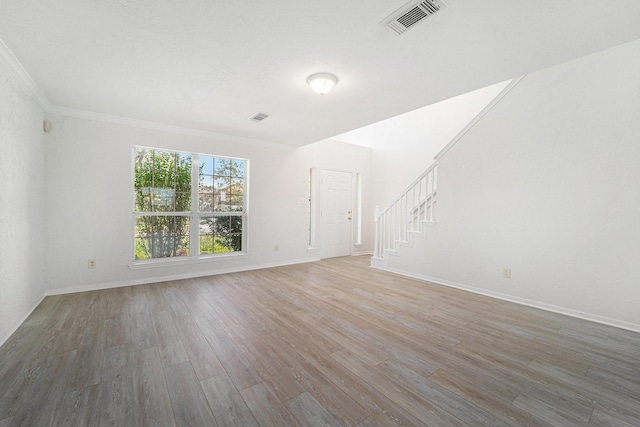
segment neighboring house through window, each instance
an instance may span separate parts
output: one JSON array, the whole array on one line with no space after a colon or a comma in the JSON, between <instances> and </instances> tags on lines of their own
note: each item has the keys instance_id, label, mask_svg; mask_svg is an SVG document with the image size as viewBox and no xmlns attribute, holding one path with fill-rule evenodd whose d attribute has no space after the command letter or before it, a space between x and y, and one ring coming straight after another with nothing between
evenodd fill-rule
<instances>
[{"instance_id":1,"label":"neighboring house through window","mask_svg":"<svg viewBox=\"0 0 640 427\"><path fill-rule=\"evenodd\" d=\"M216 156L139 147L134 147L134 261L181 257L204 257L232 253L245 252L246 245L244 229L247 216L246 199L247 160Z\"/></svg>"}]
</instances>

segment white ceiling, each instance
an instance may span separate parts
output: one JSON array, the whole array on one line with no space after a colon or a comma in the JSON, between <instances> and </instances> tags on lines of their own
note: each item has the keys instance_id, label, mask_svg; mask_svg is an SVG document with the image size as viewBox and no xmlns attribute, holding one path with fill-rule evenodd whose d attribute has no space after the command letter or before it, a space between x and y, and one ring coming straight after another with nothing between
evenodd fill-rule
<instances>
[{"instance_id":1,"label":"white ceiling","mask_svg":"<svg viewBox=\"0 0 640 427\"><path fill-rule=\"evenodd\" d=\"M418 145L430 153L425 158L429 159L435 156L485 108L512 82L508 80L436 103L335 136L330 139L376 149L385 145L392 144L395 148L410 149ZM429 145L429 151L423 148Z\"/></svg>"},{"instance_id":2,"label":"white ceiling","mask_svg":"<svg viewBox=\"0 0 640 427\"><path fill-rule=\"evenodd\" d=\"M228 0L0 0L0 37L54 106L99 113L296 146L311 143L486 86L640 38L640 0L597 1L593 0L446 0L447 8L398 37L378 23L406 2L402 0L272 0L268 1ZM307 75L322 71L333 72L341 80L332 93L319 97L306 86ZM246 118L259 111L272 115L261 123L253 123Z\"/></svg>"}]
</instances>

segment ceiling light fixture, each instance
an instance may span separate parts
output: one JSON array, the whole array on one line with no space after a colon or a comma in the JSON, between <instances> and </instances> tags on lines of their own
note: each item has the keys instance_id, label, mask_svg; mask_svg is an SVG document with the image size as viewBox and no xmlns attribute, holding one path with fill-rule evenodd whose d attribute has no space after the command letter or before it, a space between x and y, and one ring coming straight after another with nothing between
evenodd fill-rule
<instances>
[{"instance_id":1,"label":"ceiling light fixture","mask_svg":"<svg viewBox=\"0 0 640 427\"><path fill-rule=\"evenodd\" d=\"M317 73L308 77L307 82L314 92L318 94L323 95L329 93L336 84L337 84L338 80L336 76L332 74L328 73Z\"/></svg>"}]
</instances>

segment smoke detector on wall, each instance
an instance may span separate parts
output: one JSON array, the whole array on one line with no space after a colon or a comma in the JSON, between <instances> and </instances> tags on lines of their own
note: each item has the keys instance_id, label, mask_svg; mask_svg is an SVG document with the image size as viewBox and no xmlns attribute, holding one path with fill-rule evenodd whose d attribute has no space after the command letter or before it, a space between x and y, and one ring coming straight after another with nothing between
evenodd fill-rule
<instances>
[{"instance_id":1,"label":"smoke detector on wall","mask_svg":"<svg viewBox=\"0 0 640 427\"><path fill-rule=\"evenodd\" d=\"M437 13L446 8L446 4L439 0L412 0L383 20L381 24L398 35L402 34L411 28L416 24Z\"/></svg>"}]
</instances>

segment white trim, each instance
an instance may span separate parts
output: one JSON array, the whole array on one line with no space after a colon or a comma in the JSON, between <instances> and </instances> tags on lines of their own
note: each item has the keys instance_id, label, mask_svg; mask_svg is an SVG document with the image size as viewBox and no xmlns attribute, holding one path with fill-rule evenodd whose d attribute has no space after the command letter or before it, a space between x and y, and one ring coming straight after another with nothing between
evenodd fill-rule
<instances>
[{"instance_id":1,"label":"white trim","mask_svg":"<svg viewBox=\"0 0 640 427\"><path fill-rule=\"evenodd\" d=\"M60 106L50 105L47 109L48 113L83 119L134 127L183 135L200 137L210 139L225 140L223 141L230 142L255 145L284 150L292 150L296 148L288 145L267 141L236 136L215 132L177 126L156 122L131 118L96 112L69 108Z\"/></svg>"},{"instance_id":2,"label":"white trim","mask_svg":"<svg viewBox=\"0 0 640 427\"><path fill-rule=\"evenodd\" d=\"M373 251L369 250L361 251L357 251L357 250L353 252L352 256L373 256Z\"/></svg>"},{"instance_id":3,"label":"white trim","mask_svg":"<svg viewBox=\"0 0 640 427\"><path fill-rule=\"evenodd\" d=\"M45 112L51 108L51 104L40 88L37 85L26 70L11 51L0 38L0 61L18 81L26 91L39 105Z\"/></svg>"},{"instance_id":4,"label":"white trim","mask_svg":"<svg viewBox=\"0 0 640 427\"><path fill-rule=\"evenodd\" d=\"M8 329L4 330L0 336L0 347L6 343L7 341L28 318L43 300L47 295L44 291L40 298L25 315L21 317L18 321L13 323Z\"/></svg>"},{"instance_id":5,"label":"white trim","mask_svg":"<svg viewBox=\"0 0 640 427\"><path fill-rule=\"evenodd\" d=\"M5 43L0 38L0 61L46 113L127 126L178 134L226 141L235 143L255 145L284 150L294 150L299 147L262 140L236 136L215 132L183 127L113 115L53 105Z\"/></svg>"},{"instance_id":6,"label":"white trim","mask_svg":"<svg viewBox=\"0 0 640 427\"><path fill-rule=\"evenodd\" d=\"M387 267L375 266L372 265L373 268L408 277L458 289L518 304L564 315L614 327L640 333L640 324L633 323L594 314L566 308L533 300L490 291L449 281L443 279L430 277L417 274L413 274Z\"/></svg>"},{"instance_id":7,"label":"white trim","mask_svg":"<svg viewBox=\"0 0 640 427\"><path fill-rule=\"evenodd\" d=\"M515 78L477 115L441 150L434 158L437 161L457 143L461 140L463 136L471 130L484 116L508 94L525 76L523 75Z\"/></svg>"},{"instance_id":8,"label":"white trim","mask_svg":"<svg viewBox=\"0 0 640 427\"><path fill-rule=\"evenodd\" d=\"M68 287L50 290L45 293L46 296L57 295L79 292L108 289L169 281L179 280L210 276L269 268L320 261L320 258L308 258L288 261L262 264L256 264L247 266L237 267L207 271L196 273L187 273L139 279L127 281L106 283L74 287Z\"/></svg>"},{"instance_id":9,"label":"white trim","mask_svg":"<svg viewBox=\"0 0 640 427\"><path fill-rule=\"evenodd\" d=\"M157 259L134 261L127 264L130 270L150 269L170 266L187 265L200 264L219 261L226 261L241 258L246 258L249 254L245 252L234 252L234 253L214 254L205 256L189 257L155 258Z\"/></svg>"}]
</instances>

